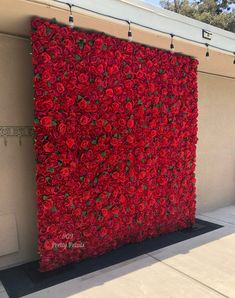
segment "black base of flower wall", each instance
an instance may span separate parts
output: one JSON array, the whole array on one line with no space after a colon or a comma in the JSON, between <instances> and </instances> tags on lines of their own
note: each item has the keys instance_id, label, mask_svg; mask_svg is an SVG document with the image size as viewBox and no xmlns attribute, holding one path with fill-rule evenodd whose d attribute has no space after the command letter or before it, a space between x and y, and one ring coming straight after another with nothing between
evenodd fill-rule
<instances>
[{"instance_id":1,"label":"black base of flower wall","mask_svg":"<svg viewBox=\"0 0 235 298\"><path fill-rule=\"evenodd\" d=\"M148 239L140 243L130 244L126 245L101 256L84 260L78 263L70 264L53 271L41 273L38 270L38 261L33 262L1 271L0 272L0 278L10 298L18 298L23 296L63 282L104 268L153 251L200 235L217 229L223 226L197 219L196 222L192 228L172 233L159 236L159 237Z\"/></svg>"}]
</instances>

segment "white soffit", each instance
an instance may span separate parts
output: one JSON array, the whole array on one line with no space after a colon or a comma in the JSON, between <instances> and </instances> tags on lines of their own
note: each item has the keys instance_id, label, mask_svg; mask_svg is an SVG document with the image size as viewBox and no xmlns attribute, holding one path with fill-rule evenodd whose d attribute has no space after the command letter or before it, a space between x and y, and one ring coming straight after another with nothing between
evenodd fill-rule
<instances>
[{"instance_id":1,"label":"white soffit","mask_svg":"<svg viewBox=\"0 0 235 298\"><path fill-rule=\"evenodd\" d=\"M132 21L141 25L153 28L158 31L168 32L199 43L207 43L213 46L224 49L231 52L235 52L235 33L230 32L187 17L152 5L140 0L94 0L90 1L86 0L59 0L59 2L74 4L84 8L115 17ZM211 42L202 37L202 30L204 29L209 31L213 34Z\"/></svg>"}]
</instances>

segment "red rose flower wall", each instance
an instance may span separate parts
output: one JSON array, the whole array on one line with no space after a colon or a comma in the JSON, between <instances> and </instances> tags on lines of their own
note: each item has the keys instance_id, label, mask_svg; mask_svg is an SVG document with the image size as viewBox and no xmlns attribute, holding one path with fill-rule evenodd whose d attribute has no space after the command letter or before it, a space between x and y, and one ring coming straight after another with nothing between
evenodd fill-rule
<instances>
[{"instance_id":1,"label":"red rose flower wall","mask_svg":"<svg viewBox=\"0 0 235 298\"><path fill-rule=\"evenodd\" d=\"M122 245L191 226L195 219L195 159L197 135L197 61L192 58L129 42L95 32L83 32L37 18L32 21L32 36L35 96L35 120L36 140L35 147L37 163L37 192L40 265L40 271L51 270L63 265L89 257L99 255Z\"/></svg>"}]
</instances>

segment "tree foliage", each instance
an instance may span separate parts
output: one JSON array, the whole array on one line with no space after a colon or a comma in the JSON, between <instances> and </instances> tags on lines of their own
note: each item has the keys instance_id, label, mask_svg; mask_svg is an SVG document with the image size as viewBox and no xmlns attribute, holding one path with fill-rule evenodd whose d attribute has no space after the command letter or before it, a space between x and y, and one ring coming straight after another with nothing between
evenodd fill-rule
<instances>
[{"instance_id":1,"label":"tree foliage","mask_svg":"<svg viewBox=\"0 0 235 298\"><path fill-rule=\"evenodd\" d=\"M191 1L187 0L161 0L160 3L163 8L170 10L175 12L189 17L215 26L229 31L235 32L235 10L234 8L235 0L201 0L197 1L195 0Z\"/></svg>"}]
</instances>

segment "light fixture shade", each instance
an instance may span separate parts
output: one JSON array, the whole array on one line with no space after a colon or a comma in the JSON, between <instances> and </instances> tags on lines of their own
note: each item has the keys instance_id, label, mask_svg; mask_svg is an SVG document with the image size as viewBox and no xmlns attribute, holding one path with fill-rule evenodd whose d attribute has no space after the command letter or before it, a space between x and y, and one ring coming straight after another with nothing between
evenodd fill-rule
<instances>
[{"instance_id":1,"label":"light fixture shade","mask_svg":"<svg viewBox=\"0 0 235 298\"><path fill-rule=\"evenodd\" d=\"M132 33L129 29L128 34L128 40L131 41L132 41Z\"/></svg>"},{"instance_id":2,"label":"light fixture shade","mask_svg":"<svg viewBox=\"0 0 235 298\"><path fill-rule=\"evenodd\" d=\"M73 15L70 15L69 18L69 25L72 29L74 26L74 19Z\"/></svg>"}]
</instances>

